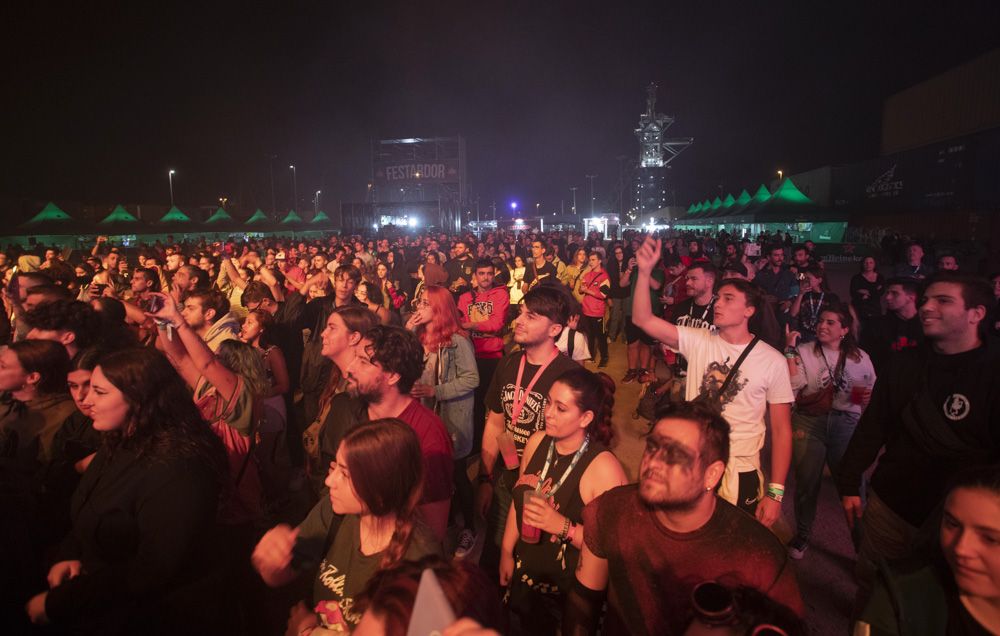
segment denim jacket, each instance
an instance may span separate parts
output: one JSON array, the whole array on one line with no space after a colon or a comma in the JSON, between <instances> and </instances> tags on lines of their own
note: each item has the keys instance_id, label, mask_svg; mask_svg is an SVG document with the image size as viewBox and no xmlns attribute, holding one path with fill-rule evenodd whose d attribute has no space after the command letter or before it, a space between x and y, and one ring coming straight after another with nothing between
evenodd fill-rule
<instances>
[{"instance_id":1,"label":"denim jacket","mask_svg":"<svg viewBox=\"0 0 1000 636\"><path fill-rule=\"evenodd\" d=\"M472 453L474 393L480 382L473 345L469 338L455 333L452 337L451 346L441 347L438 352L439 361L435 391L436 405L434 410L442 419L452 439L455 458L463 458Z\"/></svg>"}]
</instances>

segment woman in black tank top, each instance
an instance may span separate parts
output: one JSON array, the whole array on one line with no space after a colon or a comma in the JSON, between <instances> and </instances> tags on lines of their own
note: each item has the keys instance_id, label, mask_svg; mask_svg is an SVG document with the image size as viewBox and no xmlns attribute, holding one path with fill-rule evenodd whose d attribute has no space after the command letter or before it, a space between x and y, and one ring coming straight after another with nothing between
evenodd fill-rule
<instances>
[{"instance_id":1,"label":"woman in black tank top","mask_svg":"<svg viewBox=\"0 0 1000 636\"><path fill-rule=\"evenodd\" d=\"M614 382L606 375L579 368L565 372L551 385L545 416L545 429L534 434L527 442L519 479L513 491L514 496L503 539L500 572L501 585L509 585L507 603L514 621L524 633L557 633L566 594L572 585L576 565L583 542L582 512L585 505L604 492L627 482L622 466L608 448L611 436L611 414L614 402ZM539 529L541 538L535 543L526 542L521 534L524 523ZM525 509L523 502L527 491L536 491L546 499L534 499Z\"/></svg>"}]
</instances>

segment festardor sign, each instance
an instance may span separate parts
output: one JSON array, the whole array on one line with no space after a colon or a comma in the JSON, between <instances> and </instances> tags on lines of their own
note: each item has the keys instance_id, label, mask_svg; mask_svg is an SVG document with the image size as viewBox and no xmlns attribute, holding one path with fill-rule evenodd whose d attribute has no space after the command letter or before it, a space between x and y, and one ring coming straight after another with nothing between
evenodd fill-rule
<instances>
[{"instance_id":1,"label":"festardor sign","mask_svg":"<svg viewBox=\"0 0 1000 636\"><path fill-rule=\"evenodd\" d=\"M425 181L445 181L458 180L458 171L456 167L445 162L434 162L432 163L414 163L383 165L376 168L375 175L376 179L388 182L397 182L410 181L414 182Z\"/></svg>"}]
</instances>

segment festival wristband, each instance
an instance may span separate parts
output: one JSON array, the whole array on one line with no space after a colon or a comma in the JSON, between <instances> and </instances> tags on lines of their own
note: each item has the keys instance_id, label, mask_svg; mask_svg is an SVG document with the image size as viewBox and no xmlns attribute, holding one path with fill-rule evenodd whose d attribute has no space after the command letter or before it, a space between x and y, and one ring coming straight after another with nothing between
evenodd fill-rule
<instances>
[{"instance_id":1,"label":"festival wristband","mask_svg":"<svg viewBox=\"0 0 1000 636\"><path fill-rule=\"evenodd\" d=\"M784 485L775 483L769 483L767 488L767 492L766 496L780 503L783 501L784 489Z\"/></svg>"}]
</instances>

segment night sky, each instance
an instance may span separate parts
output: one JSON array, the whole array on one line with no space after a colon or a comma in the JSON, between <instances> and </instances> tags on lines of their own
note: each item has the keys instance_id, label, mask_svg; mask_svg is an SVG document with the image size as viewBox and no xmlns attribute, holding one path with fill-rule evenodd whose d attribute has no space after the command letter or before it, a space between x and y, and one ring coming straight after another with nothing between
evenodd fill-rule
<instances>
[{"instance_id":1,"label":"night sky","mask_svg":"<svg viewBox=\"0 0 1000 636\"><path fill-rule=\"evenodd\" d=\"M323 189L322 207L333 211L337 201L362 200L369 175L369 139L460 134L467 139L470 189L484 202L517 200L553 211L578 186L578 206L585 206L586 173L596 174L598 200L607 199L618 175L618 155L638 156L634 131L650 80L660 83L658 110L677 117L670 134L696 137L696 144L677 159L671 172L679 204L767 181L779 167L789 173L877 156L883 98L1000 45L1000 2L956 3L945 9L915 9L918 3L718 2L657 2L649 8L623 3L491 2L328 2L221 5L186 3L68 3L60 10L4 8L1 44L4 63L0 197L97 203L168 203L167 169L176 168L175 193L179 206L209 205L224 194L246 215L256 207L271 208L267 158L272 155L279 210L292 203L289 163L297 165L299 209L310 209L312 192Z\"/></svg>"}]
</instances>

